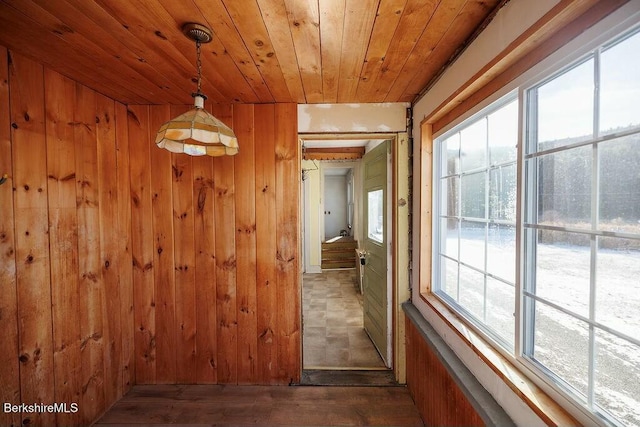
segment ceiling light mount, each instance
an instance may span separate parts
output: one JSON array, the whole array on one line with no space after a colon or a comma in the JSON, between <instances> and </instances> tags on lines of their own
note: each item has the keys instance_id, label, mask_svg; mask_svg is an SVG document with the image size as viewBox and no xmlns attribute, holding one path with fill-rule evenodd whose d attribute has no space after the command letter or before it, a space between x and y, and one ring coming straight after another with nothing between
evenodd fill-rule
<instances>
[{"instance_id":1,"label":"ceiling light mount","mask_svg":"<svg viewBox=\"0 0 640 427\"><path fill-rule=\"evenodd\" d=\"M212 41L212 34L211 30L207 27L203 25L195 23L185 23L182 28L182 32L190 39L198 43L208 43Z\"/></svg>"}]
</instances>

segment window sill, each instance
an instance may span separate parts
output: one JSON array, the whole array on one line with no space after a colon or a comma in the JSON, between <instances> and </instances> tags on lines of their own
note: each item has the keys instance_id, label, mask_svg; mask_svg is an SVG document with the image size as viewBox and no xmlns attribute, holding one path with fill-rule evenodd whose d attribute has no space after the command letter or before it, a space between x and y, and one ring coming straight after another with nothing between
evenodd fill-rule
<instances>
[{"instance_id":1,"label":"window sill","mask_svg":"<svg viewBox=\"0 0 640 427\"><path fill-rule=\"evenodd\" d=\"M520 370L516 368L510 360L492 347L477 333L466 325L460 318L434 295L427 293L420 293L421 300L429 306L438 316L497 376L501 378L508 387L546 424L552 426L563 426L580 424L570 414L550 397Z\"/></svg>"}]
</instances>

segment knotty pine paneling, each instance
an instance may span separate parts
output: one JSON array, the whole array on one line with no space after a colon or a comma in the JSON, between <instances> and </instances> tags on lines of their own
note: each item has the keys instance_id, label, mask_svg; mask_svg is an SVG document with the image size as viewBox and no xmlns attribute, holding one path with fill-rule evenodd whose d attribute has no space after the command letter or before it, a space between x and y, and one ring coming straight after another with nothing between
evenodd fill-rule
<instances>
[{"instance_id":1,"label":"knotty pine paneling","mask_svg":"<svg viewBox=\"0 0 640 427\"><path fill-rule=\"evenodd\" d=\"M22 56L0 48L0 174L8 173L9 179L0 188L0 284L2 288L0 323L3 333L0 342L0 394L4 402L13 404L54 403L78 404L77 413L0 413L0 425L68 425L89 424L131 387L131 356L133 344L133 314L132 261L129 242L131 234L131 191L129 182L128 121L124 106Z\"/></svg>"},{"instance_id":2,"label":"knotty pine paneling","mask_svg":"<svg viewBox=\"0 0 640 427\"><path fill-rule=\"evenodd\" d=\"M31 60L2 48L0 66L0 172L10 175L0 189L0 275L2 290L0 325L4 332L0 341L0 395L8 403L78 403L78 413L0 414L0 424L89 424L136 383L285 384L299 381L301 367L299 229L300 148L297 139L297 110L295 104L212 106L214 114L238 130L241 150L237 157L193 158L158 150L153 143L157 126L190 106L124 106Z\"/></svg>"},{"instance_id":3,"label":"knotty pine paneling","mask_svg":"<svg viewBox=\"0 0 640 427\"><path fill-rule=\"evenodd\" d=\"M6 48L0 46L0 177L7 173L8 177L6 182L0 186L0 311L0 330L4 331L0 335L0 390L0 399L4 402L20 402L20 392L17 309L16 269L14 223L13 182L13 171L12 158L10 103L9 95L8 54ZM21 421L20 414L2 412L0 414L0 425L20 425Z\"/></svg>"},{"instance_id":4,"label":"knotty pine paneling","mask_svg":"<svg viewBox=\"0 0 640 427\"><path fill-rule=\"evenodd\" d=\"M474 409L447 370L426 342L409 317L406 317L406 334L407 386L425 424L437 426L485 426L484 422Z\"/></svg>"},{"instance_id":5,"label":"knotty pine paneling","mask_svg":"<svg viewBox=\"0 0 640 427\"><path fill-rule=\"evenodd\" d=\"M166 153L152 145L155 131L160 124L182 111L179 107L153 106L129 106L129 145L131 156L134 281L136 383L285 384L299 381L300 367L299 181L300 177L300 150L297 138L297 109L295 104L257 105L211 105L210 112L233 127L239 139L240 151L237 156L213 158L191 157ZM144 196L146 185L152 189Z\"/></svg>"},{"instance_id":6,"label":"knotty pine paneling","mask_svg":"<svg viewBox=\"0 0 640 427\"><path fill-rule=\"evenodd\" d=\"M47 153L45 132L44 77L42 65L10 52L9 65L10 105L12 153L14 188L14 217L16 245L16 266L18 331L21 400L25 402L53 402L55 397L54 389L53 338L52 326L48 221L47 186ZM51 425L56 421L53 413L33 413L23 415L23 422L39 425Z\"/></svg>"}]
</instances>

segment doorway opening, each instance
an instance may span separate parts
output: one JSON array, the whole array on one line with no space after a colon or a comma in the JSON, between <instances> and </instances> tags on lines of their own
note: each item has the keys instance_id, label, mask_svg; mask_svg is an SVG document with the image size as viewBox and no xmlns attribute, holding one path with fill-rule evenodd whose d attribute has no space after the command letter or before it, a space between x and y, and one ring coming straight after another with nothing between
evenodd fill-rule
<instances>
[{"instance_id":1,"label":"doorway opening","mask_svg":"<svg viewBox=\"0 0 640 427\"><path fill-rule=\"evenodd\" d=\"M364 269L356 250L364 247L366 216L363 188L364 182L364 168L361 157L383 142L397 137L393 135L384 139L364 140L345 139L331 140L323 139L315 144L310 139L302 138L303 154L308 153L307 148L321 146L324 158L304 156L302 167L303 173L304 269L302 289L303 349L303 382L315 384L325 383L383 383L396 384L393 368L392 346L383 349L385 357L381 357L379 346L374 345L364 326L364 306L366 300L363 294L362 280ZM322 245L329 243L344 243L354 241L355 247L350 248L348 258L343 266L323 262L327 259L322 254ZM383 243L385 253L389 258L388 269L390 274L384 274L389 297L387 302L390 315L392 302L391 257L391 209L389 209L388 222L384 228L389 230L389 237ZM389 337L393 336L393 315L385 316L388 326ZM389 208L392 190L385 194ZM331 146L338 149L335 154L328 153ZM357 150L361 153L355 157L347 157ZM388 177L390 181L393 175L389 167ZM380 233L380 223L373 226Z\"/></svg>"}]
</instances>

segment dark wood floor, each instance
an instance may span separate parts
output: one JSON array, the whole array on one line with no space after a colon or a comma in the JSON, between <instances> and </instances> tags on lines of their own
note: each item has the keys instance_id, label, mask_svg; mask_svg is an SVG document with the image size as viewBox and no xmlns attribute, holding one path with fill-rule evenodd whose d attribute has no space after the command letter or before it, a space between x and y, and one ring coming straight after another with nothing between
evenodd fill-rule
<instances>
[{"instance_id":1,"label":"dark wood floor","mask_svg":"<svg viewBox=\"0 0 640 427\"><path fill-rule=\"evenodd\" d=\"M136 386L110 409L95 425L99 426L148 425L252 426L330 426L334 425L349 426L424 426L407 389L401 386L385 387L290 386L226 386L206 385L156 386Z\"/></svg>"}]
</instances>

